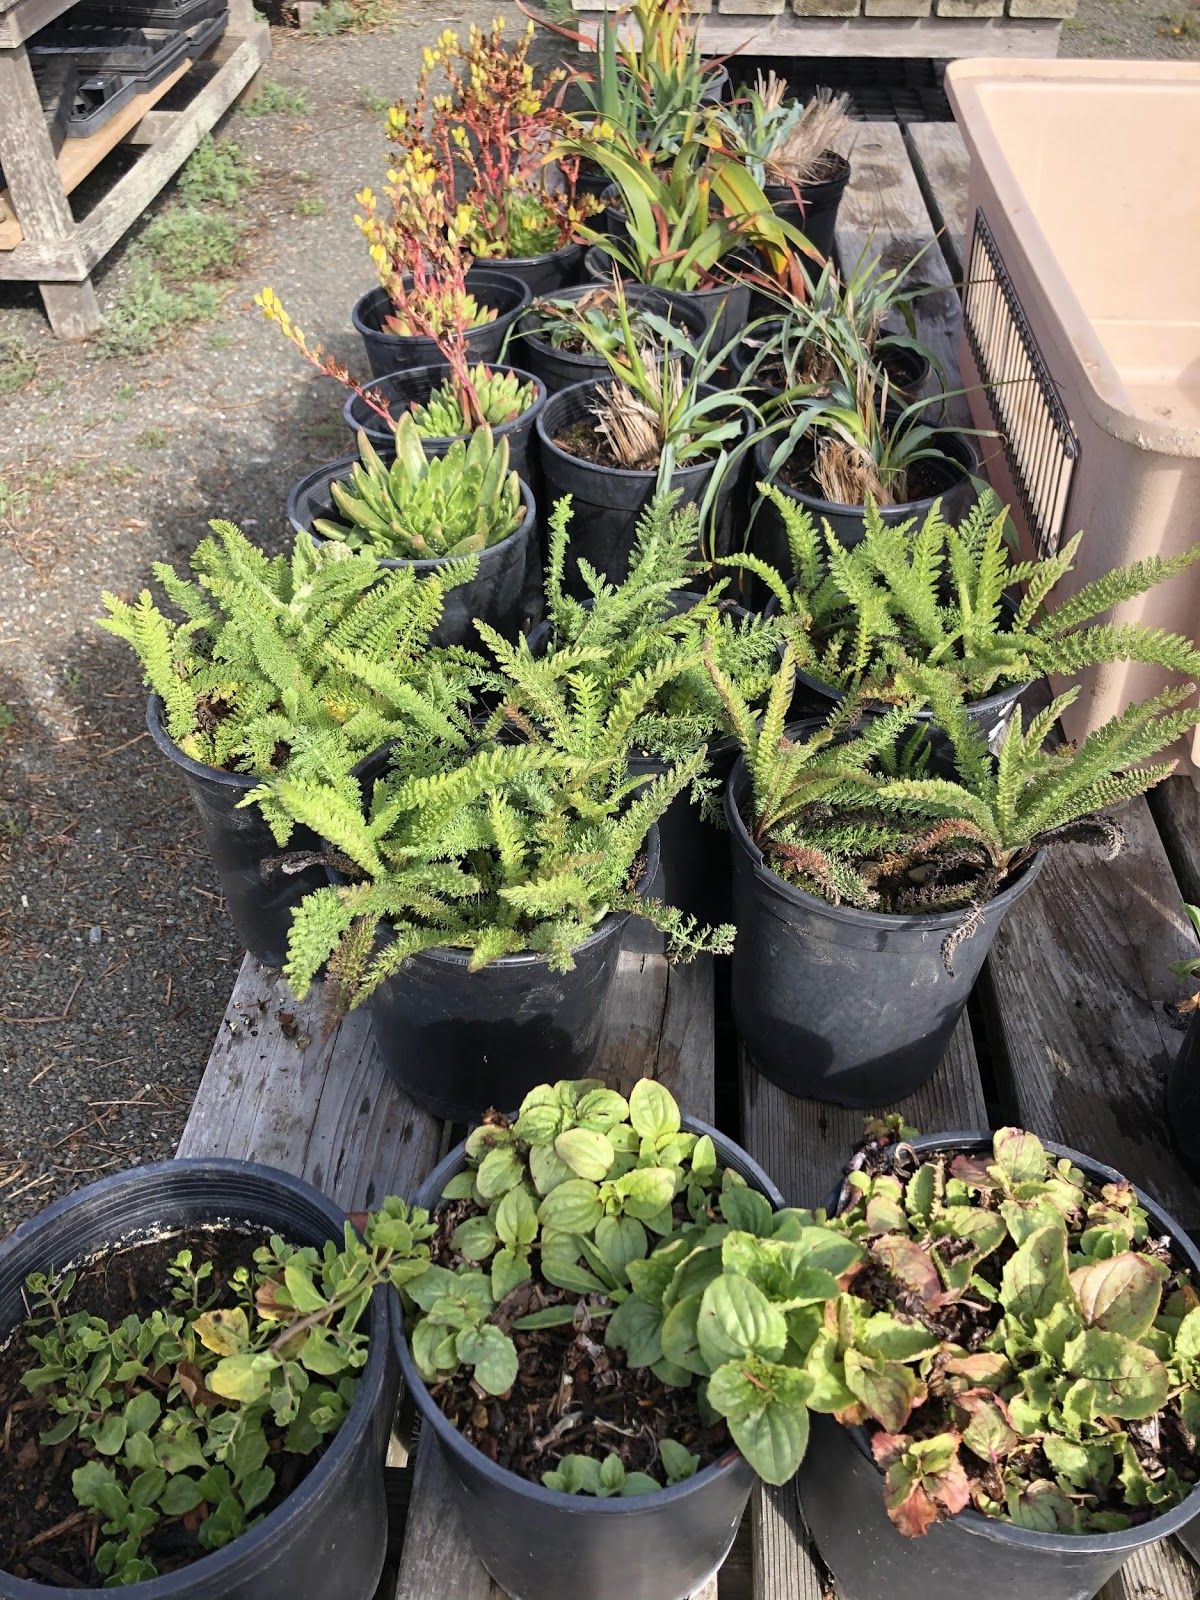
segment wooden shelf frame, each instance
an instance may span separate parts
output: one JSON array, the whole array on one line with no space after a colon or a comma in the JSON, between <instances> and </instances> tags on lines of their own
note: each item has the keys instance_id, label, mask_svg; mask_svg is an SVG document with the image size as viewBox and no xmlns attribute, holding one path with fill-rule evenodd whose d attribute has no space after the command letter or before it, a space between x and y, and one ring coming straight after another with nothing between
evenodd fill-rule
<instances>
[{"instance_id":1,"label":"wooden shelf frame","mask_svg":"<svg viewBox=\"0 0 1200 1600\"><path fill-rule=\"evenodd\" d=\"M252 0L230 0L230 29L211 51L117 114L111 125L84 140L68 140L55 156L36 90L24 41L67 8L69 0L0 0L0 162L8 182L7 203L0 213L0 280L37 282L52 328L62 338L82 338L97 330L102 320L90 274L173 176L271 55L269 28L254 18ZM67 195L121 142L138 147L137 159L80 221L76 220ZM185 106L175 111L154 109L171 88L186 82L190 72L217 68ZM153 138L139 138L139 125L153 115Z\"/></svg>"}]
</instances>

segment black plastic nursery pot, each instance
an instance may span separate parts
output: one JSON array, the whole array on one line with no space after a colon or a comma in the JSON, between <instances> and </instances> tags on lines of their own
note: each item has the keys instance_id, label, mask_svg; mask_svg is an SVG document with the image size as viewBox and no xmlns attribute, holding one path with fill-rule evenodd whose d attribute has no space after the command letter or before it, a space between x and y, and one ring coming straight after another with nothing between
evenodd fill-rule
<instances>
[{"instance_id":1,"label":"black plastic nursery pot","mask_svg":"<svg viewBox=\"0 0 1200 1600\"><path fill-rule=\"evenodd\" d=\"M723 1563L736 1534L754 1479L749 1466L735 1449L685 1482L653 1494L604 1499L549 1490L491 1462L452 1425L430 1395L411 1358L397 1304L392 1323L403 1375L424 1422L423 1449L435 1441L446 1463L452 1490L478 1558L504 1591L518 1600L627 1600L679 1600L696 1593ZM768 1176L745 1152L708 1125L684 1115L683 1128L712 1138L720 1164L735 1169L778 1209L785 1201ZM432 1172L417 1197L417 1204L433 1209L449 1179L465 1165L461 1145Z\"/></svg>"},{"instance_id":2,"label":"black plastic nursery pot","mask_svg":"<svg viewBox=\"0 0 1200 1600\"><path fill-rule=\"evenodd\" d=\"M543 956L527 953L503 956L471 972L469 950L444 947L413 954L368 999L375 1039L383 1061L406 1094L421 1107L453 1122L477 1119L489 1106L515 1107L532 1087L545 1081L586 1076L599 1044L606 1002L615 975L628 913L609 914L573 952L575 965L569 972L554 971ZM637 889L645 894L659 866L657 830L647 836L645 866Z\"/></svg>"},{"instance_id":3,"label":"black plastic nursery pot","mask_svg":"<svg viewBox=\"0 0 1200 1600\"><path fill-rule=\"evenodd\" d=\"M521 282L532 296L548 293L578 282L586 246L577 242L569 242L557 250L530 257L516 258L480 258L482 270L492 268Z\"/></svg>"},{"instance_id":4,"label":"black plastic nursery pot","mask_svg":"<svg viewBox=\"0 0 1200 1600\"><path fill-rule=\"evenodd\" d=\"M805 1521L835 1580L840 1600L993 1600L1092 1600L1135 1551L1180 1530L1200 1515L1200 1488L1168 1513L1118 1533L1078 1535L1027 1530L968 1510L935 1525L921 1538L905 1538L891 1522L884 1507L882 1475L873 1461L866 1430L842 1427L829 1416L813 1414L810 1443L797 1483ZM1178 1261L1200 1279L1200 1253L1179 1224L1140 1189L1137 1197L1148 1213L1151 1236L1169 1236ZM910 1142L918 1155L991 1150L991 1134L955 1132L915 1138ZM1053 1157L1065 1157L1100 1184L1126 1181L1117 1171L1072 1149L1043 1141Z\"/></svg>"},{"instance_id":5,"label":"black plastic nursery pot","mask_svg":"<svg viewBox=\"0 0 1200 1600\"><path fill-rule=\"evenodd\" d=\"M708 347L712 353L719 351L744 327L749 317L752 285L731 276L730 280L704 289L682 290L659 288L658 292L677 304L697 309L703 316L705 330L715 322L717 327ZM584 256L584 272L591 281L597 283L611 283L614 262L602 246L592 246Z\"/></svg>"},{"instance_id":6,"label":"black plastic nursery pot","mask_svg":"<svg viewBox=\"0 0 1200 1600\"><path fill-rule=\"evenodd\" d=\"M390 302L386 290L379 286L360 297L352 311L352 323L362 339L372 376L383 377L407 368L434 365L443 359L434 339L418 335L402 335L383 331L383 322L389 313ZM466 331L466 343L472 360L488 363L498 360L507 332L532 298L528 285L502 271L474 267L467 273L467 287L480 304L496 310L495 319Z\"/></svg>"},{"instance_id":7,"label":"black plastic nursery pot","mask_svg":"<svg viewBox=\"0 0 1200 1600\"><path fill-rule=\"evenodd\" d=\"M656 492L657 471L613 467L571 454L555 442L565 429L592 418L592 404L598 393L613 381L607 379L574 385L551 396L536 420L547 505L553 505L562 495L571 494L573 510L567 553L565 580L568 591L582 598L586 593L579 576L578 560L582 557L611 582L620 583L627 577L639 516ZM680 491L682 504L701 502L718 463L709 461L678 467L671 477L671 489ZM715 519L721 544L721 528L729 513L734 474L730 474L719 492Z\"/></svg>"},{"instance_id":8,"label":"black plastic nursery pot","mask_svg":"<svg viewBox=\"0 0 1200 1600\"><path fill-rule=\"evenodd\" d=\"M884 523L892 526L912 519L922 521L936 500L940 500L943 517L955 524L967 513L977 497L973 478L979 468L978 456L968 438L946 430L937 435L936 443L947 459L922 462L935 486L934 491L920 498L879 509ZM753 456L755 483L768 480L812 515L819 529L824 521L847 549L861 542L865 534L865 508L833 503L794 487L769 469L778 440L769 437L756 444ZM788 571L788 546L782 518L775 506L764 497L751 522L748 549L781 571Z\"/></svg>"},{"instance_id":9,"label":"black plastic nursery pot","mask_svg":"<svg viewBox=\"0 0 1200 1600\"><path fill-rule=\"evenodd\" d=\"M818 182L794 186L790 184L766 184L764 193L777 217L798 229L821 256L826 259L832 254L838 209L851 176L851 164L845 157L833 152L825 152L825 159L832 169L829 177ZM805 258L805 265L811 271L816 270L816 264Z\"/></svg>"},{"instance_id":10,"label":"black plastic nursery pot","mask_svg":"<svg viewBox=\"0 0 1200 1600\"><path fill-rule=\"evenodd\" d=\"M441 362L425 367L406 369L373 380L363 387L388 406L397 421L414 406L426 403L431 395L448 377L450 370L448 363ZM513 375L521 384L533 384L535 392L533 401L518 417L492 426L493 439L508 439L511 466L522 478L528 478L528 457L537 413L546 399L547 387L537 374L504 364L495 364L493 370ZM351 393L343 408L343 419L353 435L365 432L374 448L386 459L395 454L394 430L356 394ZM469 440L470 434L422 438L423 453L430 458L443 457L455 442Z\"/></svg>"},{"instance_id":11,"label":"black plastic nursery pot","mask_svg":"<svg viewBox=\"0 0 1200 1600\"><path fill-rule=\"evenodd\" d=\"M881 360L892 394L911 398L920 392L932 369L929 359L919 351L898 345L884 350ZM741 380L757 353L757 347L746 339L739 343L730 353L729 364L736 377ZM780 387L756 375L753 384L754 390L765 399L784 392ZM761 331L760 337L764 341L782 327L782 321L776 318L769 321Z\"/></svg>"},{"instance_id":12,"label":"black plastic nursery pot","mask_svg":"<svg viewBox=\"0 0 1200 1600\"><path fill-rule=\"evenodd\" d=\"M523 479L519 480L525 514L521 526L505 539L479 553L476 576L446 592L441 622L431 636L431 643L440 646L461 645L476 646L479 637L472 623L479 617L514 642L521 630L523 611L522 601L530 543L534 536L536 509L533 494ZM313 470L293 486L287 498L287 514L294 531L312 533L314 521L321 518L341 519L330 493L330 484L349 475L357 457L348 457ZM419 576L428 576L448 564L449 557L424 560L379 557L380 568L413 568Z\"/></svg>"},{"instance_id":13,"label":"black plastic nursery pot","mask_svg":"<svg viewBox=\"0 0 1200 1600\"><path fill-rule=\"evenodd\" d=\"M392 1418L397 1373L388 1328L388 1298L379 1293L368 1315L369 1352L350 1411L318 1461L288 1498L236 1541L173 1573L122 1587L129 1600L349 1600L371 1600L384 1564L388 1530L383 1471ZM22 1292L27 1275L82 1263L117 1246L211 1224L275 1232L294 1243L317 1246L343 1238L344 1213L309 1184L273 1168L224 1159L180 1160L139 1167L101 1180L61 1200L17 1228L0 1247L0 1326L6 1334L26 1316ZM0 1573L0 1598L14 1600L94 1600L98 1588L47 1585Z\"/></svg>"},{"instance_id":14,"label":"black plastic nursery pot","mask_svg":"<svg viewBox=\"0 0 1200 1600\"><path fill-rule=\"evenodd\" d=\"M1193 1012L1176 1058L1168 1075L1167 1088L1167 1114L1168 1126L1178 1155L1193 1177L1200 1179L1200 1012ZM1200 1525L1196 1536L1200 1542Z\"/></svg>"},{"instance_id":15,"label":"black plastic nursery pot","mask_svg":"<svg viewBox=\"0 0 1200 1600\"><path fill-rule=\"evenodd\" d=\"M725 809L733 861L734 920L739 931L732 960L732 1008L737 1031L756 1070L790 1094L856 1108L873 1108L898 1102L924 1084L939 1066L1003 916L1036 880L1044 859L1038 854L1012 884L983 908L980 924L954 951L954 975L945 971L941 943L962 920L963 912L899 916L833 904L788 882L769 868L741 813L749 793L749 775L740 759L726 788Z\"/></svg>"},{"instance_id":16,"label":"black plastic nursery pot","mask_svg":"<svg viewBox=\"0 0 1200 1600\"><path fill-rule=\"evenodd\" d=\"M580 353L556 348L538 331L538 308L536 302L521 316L509 349L524 365L528 372L537 376L551 395L578 382L599 380L609 375L611 369L603 357L590 351ZM696 308L680 304L655 288L630 283L626 288L627 303L670 319L694 342L703 336L707 325L703 316ZM554 299L575 302L595 292L599 285L591 282L557 291Z\"/></svg>"},{"instance_id":17,"label":"black plastic nursery pot","mask_svg":"<svg viewBox=\"0 0 1200 1600\"><path fill-rule=\"evenodd\" d=\"M322 842L308 830L297 826L287 848L279 846L257 807L238 808L240 802L261 780L250 776L209 767L190 758L170 739L162 720L162 706L158 695L149 696L146 716L147 728L156 746L182 773L220 882L231 923L247 951L266 966L279 967L284 963L293 911L306 894L325 883L324 870L313 868L292 875L265 864L295 851L320 851Z\"/></svg>"}]
</instances>

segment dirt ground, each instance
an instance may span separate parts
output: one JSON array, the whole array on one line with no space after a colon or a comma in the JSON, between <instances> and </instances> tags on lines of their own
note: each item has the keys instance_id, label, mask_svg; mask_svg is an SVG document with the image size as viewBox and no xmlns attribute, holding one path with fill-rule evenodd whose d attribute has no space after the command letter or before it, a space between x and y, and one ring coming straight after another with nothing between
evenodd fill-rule
<instances>
[{"instance_id":1,"label":"dirt ground","mask_svg":"<svg viewBox=\"0 0 1200 1600\"><path fill-rule=\"evenodd\" d=\"M50 338L35 291L0 285L0 973L0 1231L61 1193L109 1170L172 1153L240 961L187 800L145 734L138 675L127 649L94 628L102 588L134 594L157 559L182 564L212 516L230 517L270 548L283 544L285 491L313 462L346 452L339 389L310 371L252 306L255 290L270 283L305 330L355 366L361 359L349 323L350 305L373 277L352 217L354 190L383 176L382 109L411 86L421 45L441 28L490 18L491 0L462 0L443 11L396 0L389 29L321 39L274 29L274 57L263 76L274 110L235 109L220 131L244 150L259 180L243 202L244 258L216 280L217 312L146 355L117 358ZM1166 7L1192 0L1084 0L1079 24L1063 36L1069 54L1196 53L1194 37L1164 38ZM96 280L103 305L128 309L138 250L118 248Z\"/></svg>"}]
</instances>

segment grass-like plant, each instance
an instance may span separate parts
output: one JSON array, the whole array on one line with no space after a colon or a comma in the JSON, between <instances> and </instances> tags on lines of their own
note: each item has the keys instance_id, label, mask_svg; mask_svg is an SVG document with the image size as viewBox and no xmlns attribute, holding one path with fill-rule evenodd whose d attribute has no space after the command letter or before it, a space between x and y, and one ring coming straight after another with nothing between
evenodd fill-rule
<instances>
[{"instance_id":1,"label":"grass-like plant","mask_svg":"<svg viewBox=\"0 0 1200 1600\"><path fill-rule=\"evenodd\" d=\"M518 476L509 469L508 439L494 440L487 424L481 425L465 440L458 438L441 458L426 457L415 418L406 414L396 429L396 455L391 464L383 461L364 432L359 435L359 459L346 480L335 480L330 487L335 507L346 520L314 519L314 533L385 558L424 560L475 554L507 538L521 525L525 514Z\"/></svg>"},{"instance_id":2,"label":"grass-like plant","mask_svg":"<svg viewBox=\"0 0 1200 1600\"><path fill-rule=\"evenodd\" d=\"M319 545L299 534L289 555L266 556L231 524L218 521L192 554L190 578L158 563L153 572L177 617L159 609L147 589L132 604L106 592L101 627L128 643L139 659L147 686L161 698L166 731L184 754L206 766L264 778L282 771L342 770L401 734L411 741L465 725L475 672L467 653L430 649L429 638L440 620L446 591L471 573L472 561L424 579L405 569L382 573L371 554L354 554L343 544ZM256 793L281 845L290 837L291 819Z\"/></svg>"},{"instance_id":3,"label":"grass-like plant","mask_svg":"<svg viewBox=\"0 0 1200 1600\"><path fill-rule=\"evenodd\" d=\"M729 556L727 564L752 571L776 597L799 669L839 692L856 691L872 701L896 702L911 693L910 667L928 665L953 675L967 700L979 699L996 689L1128 660L1150 663L1200 678L1200 651L1188 638L1142 624L1095 620L1189 568L1200 556L1200 543L1173 557L1152 557L1106 573L1055 604L1055 593L1071 572L1084 534L1079 532L1052 556L1024 562L1013 549L1005 507L988 490L955 527L934 504L923 520L886 525L872 501L867 503L863 541L847 549L826 524L820 532L811 513L770 484L758 485L779 513L787 537L790 570L782 575L754 555Z\"/></svg>"},{"instance_id":4,"label":"grass-like plant","mask_svg":"<svg viewBox=\"0 0 1200 1600\"><path fill-rule=\"evenodd\" d=\"M798 188L827 180L838 167L829 157L841 154L851 138L850 96L819 87L806 103L790 98L787 81L770 69L765 78L758 71L752 86L741 89L732 105L725 112L725 119L750 173L759 184L789 185Z\"/></svg>"}]
</instances>

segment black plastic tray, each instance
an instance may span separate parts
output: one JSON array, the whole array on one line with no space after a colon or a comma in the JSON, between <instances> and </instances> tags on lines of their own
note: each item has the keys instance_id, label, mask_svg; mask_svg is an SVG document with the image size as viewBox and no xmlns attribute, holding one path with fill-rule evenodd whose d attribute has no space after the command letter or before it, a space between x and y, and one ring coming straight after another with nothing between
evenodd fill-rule
<instances>
[{"instance_id":1,"label":"black plastic tray","mask_svg":"<svg viewBox=\"0 0 1200 1600\"><path fill-rule=\"evenodd\" d=\"M71 137L85 137L100 130L138 91L138 83L111 70L81 74L68 124L68 132Z\"/></svg>"},{"instance_id":2,"label":"black plastic tray","mask_svg":"<svg viewBox=\"0 0 1200 1600\"><path fill-rule=\"evenodd\" d=\"M35 59L65 54L74 58L81 72L115 71L132 80L140 92L153 88L186 59L188 51L187 35L179 32L146 28L79 27L65 26L43 30L30 45L28 54Z\"/></svg>"},{"instance_id":3,"label":"black plastic tray","mask_svg":"<svg viewBox=\"0 0 1200 1600\"><path fill-rule=\"evenodd\" d=\"M146 0L145 5L138 0L88 0L71 8L70 22L118 28L153 28L176 32L189 32L204 22L228 11L228 0L164 0Z\"/></svg>"},{"instance_id":4,"label":"black plastic tray","mask_svg":"<svg viewBox=\"0 0 1200 1600\"><path fill-rule=\"evenodd\" d=\"M187 54L193 59L200 57L226 32L229 22L229 13L226 6L219 13L206 19L187 31Z\"/></svg>"}]
</instances>

